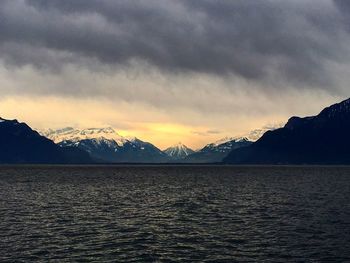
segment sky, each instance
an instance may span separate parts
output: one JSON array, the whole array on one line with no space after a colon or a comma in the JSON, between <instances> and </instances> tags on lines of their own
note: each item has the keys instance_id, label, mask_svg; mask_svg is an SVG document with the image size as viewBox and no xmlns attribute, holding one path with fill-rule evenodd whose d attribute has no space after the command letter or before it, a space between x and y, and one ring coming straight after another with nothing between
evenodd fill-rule
<instances>
[{"instance_id":1,"label":"sky","mask_svg":"<svg viewBox=\"0 0 350 263\"><path fill-rule=\"evenodd\" d=\"M18 119L37 129L60 128L68 126L79 128L112 126L122 135L134 136L153 143L163 149L180 141L195 149L223 137L242 135L252 130L285 122L293 115L304 116L317 114L323 107L350 97L350 0L235 0L74 0L1 0L0 8L0 116L9 119Z\"/></svg>"}]
</instances>

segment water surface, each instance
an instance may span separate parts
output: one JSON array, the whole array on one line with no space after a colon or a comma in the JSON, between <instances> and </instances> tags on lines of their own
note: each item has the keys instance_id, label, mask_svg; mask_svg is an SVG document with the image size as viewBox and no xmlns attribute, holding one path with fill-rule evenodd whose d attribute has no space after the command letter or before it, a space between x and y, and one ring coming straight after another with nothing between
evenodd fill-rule
<instances>
[{"instance_id":1,"label":"water surface","mask_svg":"<svg viewBox=\"0 0 350 263\"><path fill-rule=\"evenodd\" d=\"M120 261L137 262L295 262L312 261L341 262L350 261L350 167L243 167L221 166L140 166L78 167L20 166L16 167L0 167L0 261L9 262L49 261L54 262L116 262Z\"/></svg>"}]
</instances>

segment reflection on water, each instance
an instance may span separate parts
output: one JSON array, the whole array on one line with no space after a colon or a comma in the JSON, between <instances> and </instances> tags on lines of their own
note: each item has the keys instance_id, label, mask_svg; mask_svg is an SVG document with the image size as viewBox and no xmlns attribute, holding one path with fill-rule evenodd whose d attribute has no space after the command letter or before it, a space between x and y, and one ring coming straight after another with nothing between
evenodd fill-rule
<instances>
[{"instance_id":1,"label":"reflection on water","mask_svg":"<svg viewBox=\"0 0 350 263\"><path fill-rule=\"evenodd\" d=\"M350 168L342 167L266 167L192 166L174 167L169 166L103 167L33 167L0 167L0 261L73 261L77 260L103 262L128 261L151 262L190 262L275 261L350 261Z\"/></svg>"}]
</instances>

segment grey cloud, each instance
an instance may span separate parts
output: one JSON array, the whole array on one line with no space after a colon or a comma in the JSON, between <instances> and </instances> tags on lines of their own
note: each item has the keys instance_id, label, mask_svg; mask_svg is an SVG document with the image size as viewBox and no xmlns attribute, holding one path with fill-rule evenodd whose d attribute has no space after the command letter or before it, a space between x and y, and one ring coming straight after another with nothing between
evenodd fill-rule
<instances>
[{"instance_id":1,"label":"grey cloud","mask_svg":"<svg viewBox=\"0 0 350 263\"><path fill-rule=\"evenodd\" d=\"M328 68L328 62L349 63L348 48L349 36L344 18L346 14L341 9L349 7L346 1L321 0L316 2L311 0L284 1L280 0L252 1L240 0L235 1L215 0L163 0L121 0L117 1L107 0L49 0L2 0L0 4L0 56L7 64L17 66L31 64L40 68L57 68L68 63L75 63L84 67L89 65L90 59L99 61L100 63L118 67L126 65L133 59L140 60L169 73L204 73L222 76L236 76L251 81L265 82L265 86L280 86L281 82L291 83L295 87L314 86L327 88L334 85L335 78Z\"/></svg>"},{"instance_id":2,"label":"grey cloud","mask_svg":"<svg viewBox=\"0 0 350 263\"><path fill-rule=\"evenodd\" d=\"M219 130L208 130L207 133L210 134L218 134L223 133Z\"/></svg>"},{"instance_id":3,"label":"grey cloud","mask_svg":"<svg viewBox=\"0 0 350 263\"><path fill-rule=\"evenodd\" d=\"M208 134L206 132L196 131L191 131L192 134L200 136L207 136Z\"/></svg>"},{"instance_id":4,"label":"grey cloud","mask_svg":"<svg viewBox=\"0 0 350 263\"><path fill-rule=\"evenodd\" d=\"M208 130L206 131L191 131L191 133L196 135L203 136L213 135L217 134L221 134L222 132L223 131L215 130Z\"/></svg>"}]
</instances>

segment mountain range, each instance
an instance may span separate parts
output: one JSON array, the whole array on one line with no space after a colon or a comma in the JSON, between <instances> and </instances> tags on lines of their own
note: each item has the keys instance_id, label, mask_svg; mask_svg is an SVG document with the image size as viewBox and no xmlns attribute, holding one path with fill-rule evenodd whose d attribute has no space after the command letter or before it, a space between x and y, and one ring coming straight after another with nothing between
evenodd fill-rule
<instances>
[{"instance_id":1,"label":"mountain range","mask_svg":"<svg viewBox=\"0 0 350 263\"><path fill-rule=\"evenodd\" d=\"M41 131L41 134L52 140L61 147L75 147L80 149L89 153L92 158L97 162L104 163L165 163L169 162L184 163L209 163L220 162L231 150L248 145L251 143L247 138L225 138L213 143L207 145L198 151L194 151L180 142L162 151L152 144L138 139L134 137L133 138L120 136L112 127L98 128L77 129L70 127L53 130L52 129ZM254 131L254 136L257 136L261 130L258 132Z\"/></svg>"},{"instance_id":2,"label":"mountain range","mask_svg":"<svg viewBox=\"0 0 350 263\"><path fill-rule=\"evenodd\" d=\"M41 134L52 140L63 148L70 147L75 147L89 153L92 158L97 162L104 163L163 163L169 161L168 155L149 142L145 142L135 137L131 138L120 136L112 127L100 128L76 129L69 127L63 129L42 131Z\"/></svg>"},{"instance_id":3,"label":"mountain range","mask_svg":"<svg viewBox=\"0 0 350 263\"><path fill-rule=\"evenodd\" d=\"M112 127L79 129L69 127L57 130L46 130L39 133L27 125L16 120L7 120L0 117L0 163L48 163L52 164L83 163L215 163L221 162L231 164L350 164L350 142L348 138L350 133L350 98L324 109L318 115L306 117L291 117L283 127L267 131L263 129L255 130L246 136L240 137L225 138L216 142L207 145L198 151L194 151L181 143L177 144L162 151L152 144L133 137L122 137Z\"/></svg>"},{"instance_id":4,"label":"mountain range","mask_svg":"<svg viewBox=\"0 0 350 263\"><path fill-rule=\"evenodd\" d=\"M266 132L259 140L247 147L234 150L224 159L224 163L239 164L350 164L350 142L349 138L350 130L350 99L348 99L324 109L318 115L303 118L297 117L291 117L284 127L271 131Z\"/></svg>"},{"instance_id":5,"label":"mountain range","mask_svg":"<svg viewBox=\"0 0 350 263\"><path fill-rule=\"evenodd\" d=\"M198 151L191 154L183 158L180 162L189 163L210 163L221 162L232 150L250 145L252 142L245 138L225 138L218 141L209 144L204 147Z\"/></svg>"},{"instance_id":6,"label":"mountain range","mask_svg":"<svg viewBox=\"0 0 350 263\"><path fill-rule=\"evenodd\" d=\"M177 159L177 162L182 163L217 163L222 161L232 150L247 146L249 145L261 137L266 131L275 129L281 125L270 125L260 129L256 129L248 133L241 136L233 137L226 137L216 141L208 144L201 149L185 156L182 158Z\"/></svg>"},{"instance_id":7,"label":"mountain range","mask_svg":"<svg viewBox=\"0 0 350 263\"><path fill-rule=\"evenodd\" d=\"M56 130L50 129L37 132L24 123L20 123L16 120L10 120L0 119L2 125L0 129L3 135L2 138L6 147L3 147L1 163L175 163L210 163L219 162L233 149L245 146L251 143L247 138L225 138L213 143L212 142L196 152L180 142L162 151L152 144L133 137L124 137L119 135L112 127L79 129L68 127ZM256 130L251 133L253 137L258 136L262 130ZM12 140L8 136L21 136ZM30 136L24 133L25 129ZM18 132L14 127L22 131ZM47 148L43 148L44 142Z\"/></svg>"}]
</instances>

